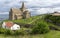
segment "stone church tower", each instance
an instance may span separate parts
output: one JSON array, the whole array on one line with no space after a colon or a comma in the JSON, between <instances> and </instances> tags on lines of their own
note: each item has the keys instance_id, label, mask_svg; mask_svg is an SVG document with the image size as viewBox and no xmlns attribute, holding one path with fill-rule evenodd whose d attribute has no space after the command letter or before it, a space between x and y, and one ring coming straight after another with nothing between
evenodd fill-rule
<instances>
[{"instance_id":1,"label":"stone church tower","mask_svg":"<svg viewBox=\"0 0 60 38\"><path fill-rule=\"evenodd\" d=\"M9 14L9 20L13 20L22 19L30 18L31 16L30 12L25 8L24 2L22 2L22 4L21 8L17 9L18 8L11 8Z\"/></svg>"}]
</instances>

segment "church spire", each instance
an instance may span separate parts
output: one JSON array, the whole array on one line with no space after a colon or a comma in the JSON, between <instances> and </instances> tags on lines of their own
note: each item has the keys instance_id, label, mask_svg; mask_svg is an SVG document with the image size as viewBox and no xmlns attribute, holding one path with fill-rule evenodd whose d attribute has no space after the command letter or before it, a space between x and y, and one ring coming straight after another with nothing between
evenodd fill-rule
<instances>
[{"instance_id":1,"label":"church spire","mask_svg":"<svg viewBox=\"0 0 60 38\"><path fill-rule=\"evenodd\" d=\"M22 10L20 11L24 11L26 9L23 1L22 4L22 5L20 9Z\"/></svg>"},{"instance_id":2,"label":"church spire","mask_svg":"<svg viewBox=\"0 0 60 38\"><path fill-rule=\"evenodd\" d=\"M20 8L24 9L25 7L24 2L22 2L22 7Z\"/></svg>"}]
</instances>

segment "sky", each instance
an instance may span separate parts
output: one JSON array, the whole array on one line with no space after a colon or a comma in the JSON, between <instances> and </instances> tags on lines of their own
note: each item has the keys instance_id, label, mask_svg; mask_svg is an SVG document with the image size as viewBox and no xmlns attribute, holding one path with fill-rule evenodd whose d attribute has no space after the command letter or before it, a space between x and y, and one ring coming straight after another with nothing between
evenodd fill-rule
<instances>
[{"instance_id":1,"label":"sky","mask_svg":"<svg viewBox=\"0 0 60 38\"><path fill-rule=\"evenodd\" d=\"M43 14L48 13L53 13L55 11L59 11L60 13L60 0L0 0L0 14L8 14L11 8L20 8L23 1L24 3L25 1L25 7L28 8L28 9L31 13L33 15Z\"/></svg>"}]
</instances>

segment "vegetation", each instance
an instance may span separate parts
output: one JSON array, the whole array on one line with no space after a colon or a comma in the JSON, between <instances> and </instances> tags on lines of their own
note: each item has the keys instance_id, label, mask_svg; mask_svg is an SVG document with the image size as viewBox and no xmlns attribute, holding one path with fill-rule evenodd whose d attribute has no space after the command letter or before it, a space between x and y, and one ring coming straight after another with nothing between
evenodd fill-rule
<instances>
[{"instance_id":1,"label":"vegetation","mask_svg":"<svg viewBox=\"0 0 60 38\"><path fill-rule=\"evenodd\" d=\"M15 23L19 23L22 24L20 23L27 24L28 24L32 21L37 18L39 18L39 16L33 16L30 18L26 19L14 20L11 21ZM3 20L6 21L10 21L12 20Z\"/></svg>"},{"instance_id":2,"label":"vegetation","mask_svg":"<svg viewBox=\"0 0 60 38\"><path fill-rule=\"evenodd\" d=\"M45 19L45 21L47 21L47 23L51 23L49 25L54 28L53 29L55 28L55 30L60 30L60 16L45 15L45 18L44 19ZM51 25L52 24L52 25Z\"/></svg>"},{"instance_id":3,"label":"vegetation","mask_svg":"<svg viewBox=\"0 0 60 38\"><path fill-rule=\"evenodd\" d=\"M34 16L28 19L14 20L12 22L17 23L17 24L22 24L22 26L25 25L24 27L21 27L21 29L20 30L12 31L11 30L6 30L6 29L0 29L0 34L2 34L3 35L3 32L5 35L10 35L9 38L17 38L17 37L20 38L20 37L23 38L23 37L26 37L26 38L60 38L60 31L59 30L60 30L60 27L56 25L60 23L60 16L59 17L56 17L56 16L51 16L51 15L41 15L42 16L38 15L38 16ZM52 28L58 29L58 31L57 30L55 31L55 30L51 30L49 29L51 25ZM35 34L35 35L31 35L31 33ZM5 20L5 21L10 21L10 20ZM32 28L29 28L29 27L32 26ZM5 37L7 38L8 36ZM25 24L27 24L26 26ZM13 36L10 36L13 35ZM23 36L23 35L25 35ZM31 24L31 25L30 24ZM30 26L29 25L30 25ZM17 36L18 35L18 36ZM2 37L2 36L1 36Z\"/></svg>"},{"instance_id":4,"label":"vegetation","mask_svg":"<svg viewBox=\"0 0 60 38\"><path fill-rule=\"evenodd\" d=\"M51 31L45 34L41 34L31 35L21 35L15 36L17 35L12 36L10 35L6 35L0 34L0 38L60 38L60 31L51 30Z\"/></svg>"},{"instance_id":5,"label":"vegetation","mask_svg":"<svg viewBox=\"0 0 60 38\"><path fill-rule=\"evenodd\" d=\"M0 34L5 34L3 33L7 30L6 29L0 28Z\"/></svg>"},{"instance_id":6,"label":"vegetation","mask_svg":"<svg viewBox=\"0 0 60 38\"><path fill-rule=\"evenodd\" d=\"M28 26L26 25L26 27L21 27L21 28L26 28L27 27L33 26L32 28L29 29L28 27L25 31L24 29L21 29L14 32L10 30L6 30L4 33L7 35L9 34L9 35L14 35L15 34L15 35L20 35L21 34L21 35L30 34L30 33L37 33L37 34L40 34L40 33L45 33L49 31L49 27L48 27L48 24L42 19L42 16L34 16L28 19L21 19L21 20L13 20L14 23L18 23L19 24L23 23L23 24L29 24ZM7 21L9 21L8 19ZM30 23L32 24L30 25ZM35 32L38 31L38 32ZM22 25L23 26L23 25ZM30 25L30 26L29 25ZM27 30L28 29L28 30ZM30 29L31 29L31 30Z\"/></svg>"},{"instance_id":7,"label":"vegetation","mask_svg":"<svg viewBox=\"0 0 60 38\"><path fill-rule=\"evenodd\" d=\"M40 21L36 22L35 26L33 28L32 32L36 34L36 33L39 34L43 34L48 32L49 30L48 24L46 22L42 21L38 22Z\"/></svg>"},{"instance_id":8,"label":"vegetation","mask_svg":"<svg viewBox=\"0 0 60 38\"><path fill-rule=\"evenodd\" d=\"M31 33L31 29L23 28L22 28L19 30L11 31L13 30L7 29L0 28L0 34L9 35L26 35Z\"/></svg>"},{"instance_id":9,"label":"vegetation","mask_svg":"<svg viewBox=\"0 0 60 38\"><path fill-rule=\"evenodd\" d=\"M59 24L60 22L60 16L58 16L46 15L45 19L48 19L46 20L55 24Z\"/></svg>"}]
</instances>

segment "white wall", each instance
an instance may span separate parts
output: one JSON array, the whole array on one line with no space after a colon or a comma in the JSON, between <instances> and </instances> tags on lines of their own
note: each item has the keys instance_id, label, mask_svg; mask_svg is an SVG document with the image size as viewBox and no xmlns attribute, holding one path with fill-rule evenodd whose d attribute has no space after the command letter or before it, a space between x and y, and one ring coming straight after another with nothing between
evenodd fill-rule
<instances>
[{"instance_id":1,"label":"white wall","mask_svg":"<svg viewBox=\"0 0 60 38\"><path fill-rule=\"evenodd\" d=\"M20 28L20 26L16 24L14 24L11 28L11 30L19 30Z\"/></svg>"}]
</instances>

